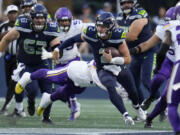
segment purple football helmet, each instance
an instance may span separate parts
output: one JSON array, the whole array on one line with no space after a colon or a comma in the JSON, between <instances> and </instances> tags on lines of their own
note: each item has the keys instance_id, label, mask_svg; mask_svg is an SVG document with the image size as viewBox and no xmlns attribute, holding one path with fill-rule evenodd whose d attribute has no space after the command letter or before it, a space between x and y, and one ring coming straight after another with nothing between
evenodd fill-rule
<instances>
[{"instance_id":1,"label":"purple football helmet","mask_svg":"<svg viewBox=\"0 0 180 135\"><path fill-rule=\"evenodd\" d=\"M73 16L72 18L72 13L71 12L68 8L64 7L60 8L56 11L55 18L59 25L61 30L64 32L67 32L70 28L71 23Z\"/></svg>"},{"instance_id":2,"label":"purple football helmet","mask_svg":"<svg viewBox=\"0 0 180 135\"><path fill-rule=\"evenodd\" d=\"M175 10L175 7L172 7L170 8L166 11L165 18L166 21L174 20L175 18L175 12L174 14Z\"/></svg>"},{"instance_id":3,"label":"purple football helmet","mask_svg":"<svg viewBox=\"0 0 180 135\"><path fill-rule=\"evenodd\" d=\"M174 15L176 20L180 20L180 5L175 7Z\"/></svg>"}]
</instances>

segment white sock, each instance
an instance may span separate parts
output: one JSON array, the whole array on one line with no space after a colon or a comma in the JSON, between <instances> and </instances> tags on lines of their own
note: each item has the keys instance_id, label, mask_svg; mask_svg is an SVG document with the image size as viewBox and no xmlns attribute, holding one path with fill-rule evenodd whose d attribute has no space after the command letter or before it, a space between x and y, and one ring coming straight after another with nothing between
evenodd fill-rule
<instances>
[{"instance_id":1,"label":"white sock","mask_svg":"<svg viewBox=\"0 0 180 135\"><path fill-rule=\"evenodd\" d=\"M17 112L21 112L23 109L23 102L16 102L16 107L15 108L19 111Z\"/></svg>"},{"instance_id":2,"label":"white sock","mask_svg":"<svg viewBox=\"0 0 180 135\"><path fill-rule=\"evenodd\" d=\"M128 112L125 112L123 115L123 117L125 117L129 115Z\"/></svg>"},{"instance_id":3,"label":"white sock","mask_svg":"<svg viewBox=\"0 0 180 135\"><path fill-rule=\"evenodd\" d=\"M49 104L53 103L52 102L50 98L50 95L52 94L44 93L43 94L40 102L40 106L44 108L46 108Z\"/></svg>"},{"instance_id":4,"label":"white sock","mask_svg":"<svg viewBox=\"0 0 180 135\"><path fill-rule=\"evenodd\" d=\"M18 84L19 82L24 89L26 85L32 82L31 78L30 77L31 74L29 72L25 72L21 78L18 82Z\"/></svg>"}]
</instances>

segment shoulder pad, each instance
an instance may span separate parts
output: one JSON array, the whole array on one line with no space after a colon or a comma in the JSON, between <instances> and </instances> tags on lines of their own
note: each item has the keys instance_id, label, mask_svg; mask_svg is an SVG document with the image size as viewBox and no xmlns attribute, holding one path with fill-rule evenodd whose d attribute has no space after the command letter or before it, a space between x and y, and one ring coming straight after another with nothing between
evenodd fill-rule
<instances>
[{"instance_id":1,"label":"shoulder pad","mask_svg":"<svg viewBox=\"0 0 180 135\"><path fill-rule=\"evenodd\" d=\"M95 42L97 41L96 36L97 31L95 26L87 26L83 31L83 35L85 39L88 39Z\"/></svg>"},{"instance_id":2,"label":"shoulder pad","mask_svg":"<svg viewBox=\"0 0 180 135\"><path fill-rule=\"evenodd\" d=\"M25 32L31 32L32 30L30 26L30 20L24 17L18 17L15 23L15 26L17 30Z\"/></svg>"},{"instance_id":3,"label":"shoulder pad","mask_svg":"<svg viewBox=\"0 0 180 135\"><path fill-rule=\"evenodd\" d=\"M47 22L45 29L43 32L44 34L52 36L59 36L60 29L59 28L56 22Z\"/></svg>"},{"instance_id":4,"label":"shoulder pad","mask_svg":"<svg viewBox=\"0 0 180 135\"><path fill-rule=\"evenodd\" d=\"M113 44L118 44L116 45L122 44L125 40L125 35L126 35L125 31L121 28L115 28L112 32L111 38L107 41Z\"/></svg>"},{"instance_id":5,"label":"shoulder pad","mask_svg":"<svg viewBox=\"0 0 180 135\"><path fill-rule=\"evenodd\" d=\"M137 10L137 14L142 16L143 18L148 16L148 15L147 11L142 8L138 8Z\"/></svg>"},{"instance_id":6,"label":"shoulder pad","mask_svg":"<svg viewBox=\"0 0 180 135\"><path fill-rule=\"evenodd\" d=\"M112 37L115 39L125 39L126 35L126 34L123 28L115 28L112 33Z\"/></svg>"},{"instance_id":7,"label":"shoulder pad","mask_svg":"<svg viewBox=\"0 0 180 135\"><path fill-rule=\"evenodd\" d=\"M78 25L82 24L82 21L77 19L76 19L72 21L73 25Z\"/></svg>"},{"instance_id":8,"label":"shoulder pad","mask_svg":"<svg viewBox=\"0 0 180 135\"><path fill-rule=\"evenodd\" d=\"M97 32L95 31L97 31L95 26L87 26L84 30L83 32L84 34L89 36L95 33Z\"/></svg>"}]
</instances>

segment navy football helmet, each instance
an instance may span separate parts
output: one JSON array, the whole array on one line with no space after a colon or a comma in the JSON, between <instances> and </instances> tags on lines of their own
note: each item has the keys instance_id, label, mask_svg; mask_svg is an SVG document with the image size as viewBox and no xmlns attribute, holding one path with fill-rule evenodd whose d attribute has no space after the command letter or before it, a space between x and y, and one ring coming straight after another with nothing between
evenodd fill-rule
<instances>
[{"instance_id":1,"label":"navy football helmet","mask_svg":"<svg viewBox=\"0 0 180 135\"><path fill-rule=\"evenodd\" d=\"M32 20L32 22L34 30L39 31L43 30L44 26L45 28L45 23L47 22L47 18L48 14L47 10L44 6L40 4L38 4L34 5L31 9L30 13L30 17Z\"/></svg>"},{"instance_id":2,"label":"navy football helmet","mask_svg":"<svg viewBox=\"0 0 180 135\"><path fill-rule=\"evenodd\" d=\"M138 0L120 0L120 6L121 8L123 13L125 14L129 14L133 9L137 1ZM132 3L132 5L129 5L123 6L124 3L128 2L126 3Z\"/></svg>"},{"instance_id":3,"label":"navy football helmet","mask_svg":"<svg viewBox=\"0 0 180 135\"><path fill-rule=\"evenodd\" d=\"M103 12L102 14L98 15L96 21L96 25L98 37L102 38L106 36L106 35L111 33L115 26L115 19L112 13L108 12ZM102 32L98 31L98 26L106 27L107 29L107 31L106 32Z\"/></svg>"},{"instance_id":4,"label":"navy football helmet","mask_svg":"<svg viewBox=\"0 0 180 135\"><path fill-rule=\"evenodd\" d=\"M31 7L37 3L37 0L22 0L20 6L24 15L27 17L31 16L30 15L30 11Z\"/></svg>"},{"instance_id":5,"label":"navy football helmet","mask_svg":"<svg viewBox=\"0 0 180 135\"><path fill-rule=\"evenodd\" d=\"M37 0L22 0L20 6L22 9L27 6L32 6L37 3Z\"/></svg>"}]
</instances>

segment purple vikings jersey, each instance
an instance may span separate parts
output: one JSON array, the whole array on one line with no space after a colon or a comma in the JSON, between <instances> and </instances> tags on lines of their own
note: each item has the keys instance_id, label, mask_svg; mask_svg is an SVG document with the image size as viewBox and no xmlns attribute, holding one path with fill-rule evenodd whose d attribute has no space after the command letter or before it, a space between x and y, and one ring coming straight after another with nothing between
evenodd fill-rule
<instances>
[{"instance_id":1,"label":"purple vikings jersey","mask_svg":"<svg viewBox=\"0 0 180 135\"><path fill-rule=\"evenodd\" d=\"M32 26L32 24L30 20L26 18L20 17L19 17L16 22L15 25L16 30L19 31L20 35L20 37L18 40L18 51L17 58L18 62L24 63L24 64L32 66L36 66L43 63L43 60L41 60L42 47L48 49L49 47L50 42L57 37L58 37L59 33L59 29L56 23L52 23L47 22L45 27L43 31L41 32L37 32L33 31Z\"/></svg>"}]
</instances>

